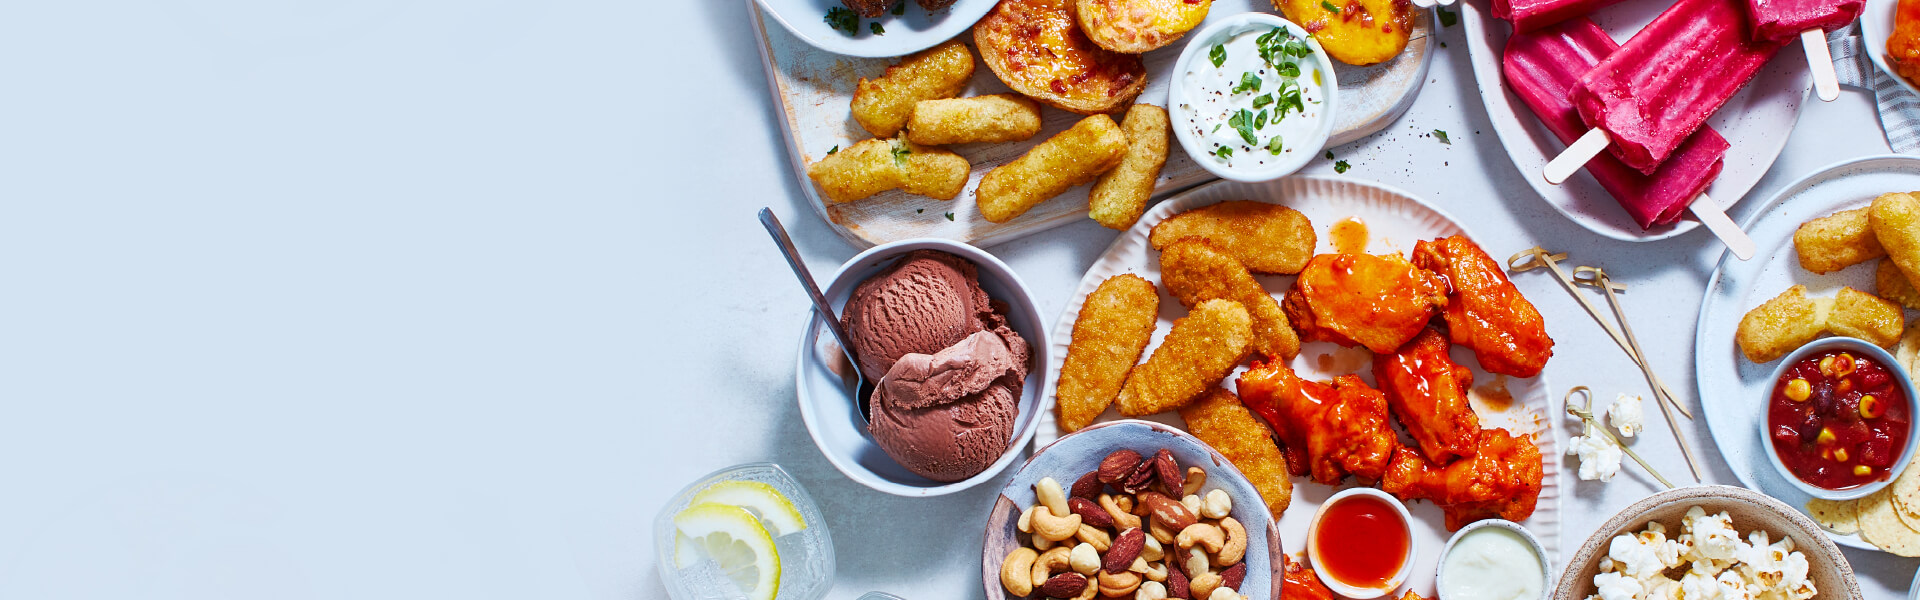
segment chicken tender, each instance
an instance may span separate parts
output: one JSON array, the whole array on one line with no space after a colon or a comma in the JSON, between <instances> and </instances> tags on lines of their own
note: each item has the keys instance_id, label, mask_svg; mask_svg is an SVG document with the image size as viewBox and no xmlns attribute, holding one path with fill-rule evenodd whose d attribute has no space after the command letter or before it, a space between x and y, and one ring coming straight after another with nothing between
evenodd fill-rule
<instances>
[{"instance_id":1,"label":"chicken tender","mask_svg":"<svg viewBox=\"0 0 1920 600\"><path fill-rule=\"evenodd\" d=\"M1167 111L1159 106L1137 103L1127 113L1121 125L1130 145L1120 165L1099 177L1089 194L1090 218L1110 229L1127 230L1137 221L1152 194L1155 182L1167 160L1170 123Z\"/></svg>"},{"instance_id":2,"label":"chicken tender","mask_svg":"<svg viewBox=\"0 0 1920 600\"><path fill-rule=\"evenodd\" d=\"M974 57L964 44L957 39L910 56L899 64L889 67L882 77L872 80L861 78L851 102L852 116L864 129L877 138L891 138L906 125L918 102L925 100L951 98L961 93L966 87L975 70Z\"/></svg>"},{"instance_id":3,"label":"chicken tender","mask_svg":"<svg viewBox=\"0 0 1920 600\"><path fill-rule=\"evenodd\" d=\"M1876 271L1876 295L1911 309L1920 310L1920 292L1890 259L1882 259L1878 264Z\"/></svg>"},{"instance_id":4,"label":"chicken tender","mask_svg":"<svg viewBox=\"0 0 1920 600\"><path fill-rule=\"evenodd\" d=\"M1162 280L1172 296L1184 306L1192 308L1207 300L1220 299L1232 300L1246 307L1253 319L1253 349L1265 356L1291 360L1300 352L1300 340L1277 301L1258 283L1247 269L1231 256L1220 251L1205 239L1185 239L1165 249L1160 256Z\"/></svg>"},{"instance_id":5,"label":"chicken tender","mask_svg":"<svg viewBox=\"0 0 1920 600\"><path fill-rule=\"evenodd\" d=\"M1884 248L1888 257L1907 277L1910 282L1920 282L1920 200L1907 193L1889 193L1876 198L1870 208L1870 224L1877 240Z\"/></svg>"},{"instance_id":6,"label":"chicken tender","mask_svg":"<svg viewBox=\"0 0 1920 600\"><path fill-rule=\"evenodd\" d=\"M1137 275L1123 274L1107 278L1087 297L1074 322L1071 342L1060 373L1056 392L1059 428L1064 432L1072 432L1088 426L1113 402L1150 340L1156 326L1159 298L1156 288L1151 282Z\"/></svg>"},{"instance_id":7,"label":"chicken tender","mask_svg":"<svg viewBox=\"0 0 1920 600\"><path fill-rule=\"evenodd\" d=\"M1736 330L1736 342L1745 356L1754 363L1767 363L1778 359L1819 337L1825 330L1832 301L1820 302L1807 296L1805 285L1796 285L1745 314Z\"/></svg>"},{"instance_id":8,"label":"chicken tender","mask_svg":"<svg viewBox=\"0 0 1920 600\"><path fill-rule=\"evenodd\" d=\"M1186 405L1225 378L1249 353L1252 335L1252 318L1244 306L1228 300L1210 300L1200 304L1185 317L1175 321L1170 332L1145 363L1134 368L1128 376L1118 398L1121 415L1131 417L1147 415L1176 409Z\"/></svg>"},{"instance_id":9,"label":"chicken tender","mask_svg":"<svg viewBox=\"0 0 1920 600\"><path fill-rule=\"evenodd\" d=\"M1905 325L1903 310L1897 304L1846 286L1837 294L1826 322L1826 329L1836 335L1862 339L1884 348L1893 348L1899 341Z\"/></svg>"},{"instance_id":10,"label":"chicken tender","mask_svg":"<svg viewBox=\"0 0 1920 600\"><path fill-rule=\"evenodd\" d=\"M906 192L946 200L956 197L966 184L970 169L969 163L961 156L939 148L914 146L899 140L868 139L834 153L808 167L808 176L819 188L823 196L833 203L844 203L859 200L893 189L904 188Z\"/></svg>"},{"instance_id":11,"label":"chicken tender","mask_svg":"<svg viewBox=\"0 0 1920 600\"><path fill-rule=\"evenodd\" d=\"M1804 223L1796 231L1793 238L1801 267L1815 273L1826 273L1840 270L1846 267L1886 255L1886 252L1870 227L1868 208L1840 212Z\"/></svg>"},{"instance_id":12,"label":"chicken tender","mask_svg":"<svg viewBox=\"0 0 1920 600\"><path fill-rule=\"evenodd\" d=\"M902 187L905 192L943 200L950 200L958 196L965 186L971 171L971 164L958 154L940 148L919 146L911 146L906 162L907 178Z\"/></svg>"},{"instance_id":13,"label":"chicken tender","mask_svg":"<svg viewBox=\"0 0 1920 600\"><path fill-rule=\"evenodd\" d=\"M1036 135L1042 126L1040 110L1036 102L1015 94L997 94L978 97L925 100L916 103L907 125L908 139L917 144L936 145L1024 141Z\"/></svg>"},{"instance_id":14,"label":"chicken tender","mask_svg":"<svg viewBox=\"0 0 1920 600\"><path fill-rule=\"evenodd\" d=\"M1095 115L1084 119L1070 128L1036 145L1021 156L989 171L982 179L976 192L976 201L981 212L990 222L1003 223L1017 217L1041 202L1054 197L1074 186L1089 182L1122 162L1128 149L1126 136L1112 118L1105 115Z\"/></svg>"},{"instance_id":15,"label":"chicken tender","mask_svg":"<svg viewBox=\"0 0 1920 600\"><path fill-rule=\"evenodd\" d=\"M1237 259L1251 271L1266 274L1298 274L1313 256L1317 238L1309 220L1296 210L1285 206L1253 201L1227 201L1174 215L1153 227L1149 241L1155 249L1162 250L1181 239L1192 237L1204 238Z\"/></svg>"},{"instance_id":16,"label":"chicken tender","mask_svg":"<svg viewBox=\"0 0 1920 600\"><path fill-rule=\"evenodd\" d=\"M1251 483L1264 501L1272 517L1277 521L1290 504L1292 484L1285 459L1273 439L1273 433L1246 408L1232 392L1220 387L1210 388L1197 402L1178 410L1189 432L1225 456Z\"/></svg>"}]
</instances>

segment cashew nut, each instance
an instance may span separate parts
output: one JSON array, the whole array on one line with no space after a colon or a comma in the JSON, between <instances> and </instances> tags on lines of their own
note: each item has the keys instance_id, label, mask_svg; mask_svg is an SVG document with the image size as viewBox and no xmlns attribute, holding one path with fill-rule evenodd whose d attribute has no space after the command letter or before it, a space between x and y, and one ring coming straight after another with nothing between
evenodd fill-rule
<instances>
[{"instance_id":1,"label":"cashew nut","mask_svg":"<svg viewBox=\"0 0 1920 600\"><path fill-rule=\"evenodd\" d=\"M1181 492L1182 496L1196 494L1203 487L1206 480L1207 475L1205 470L1196 466L1191 466L1187 468L1184 484Z\"/></svg>"},{"instance_id":2,"label":"cashew nut","mask_svg":"<svg viewBox=\"0 0 1920 600\"><path fill-rule=\"evenodd\" d=\"M1180 503L1191 513L1198 515L1202 506L1202 500L1198 495L1188 494L1180 499Z\"/></svg>"},{"instance_id":3,"label":"cashew nut","mask_svg":"<svg viewBox=\"0 0 1920 600\"><path fill-rule=\"evenodd\" d=\"M1166 587L1160 581L1149 581L1142 584L1136 591L1135 600L1164 600L1169 596Z\"/></svg>"},{"instance_id":4,"label":"cashew nut","mask_svg":"<svg viewBox=\"0 0 1920 600\"><path fill-rule=\"evenodd\" d=\"M1134 498L1130 495L1123 494L1113 497L1114 503L1121 511L1130 514L1139 514L1134 512L1135 508L1135 503Z\"/></svg>"},{"instance_id":5,"label":"cashew nut","mask_svg":"<svg viewBox=\"0 0 1920 600\"><path fill-rule=\"evenodd\" d=\"M1071 600L1091 600L1097 594L1099 587L1096 580L1090 579L1083 588L1080 594Z\"/></svg>"},{"instance_id":6,"label":"cashew nut","mask_svg":"<svg viewBox=\"0 0 1920 600\"><path fill-rule=\"evenodd\" d=\"M1203 517L1213 519L1221 519L1229 516L1232 508L1232 499L1224 490L1216 489L1207 493L1202 502L1200 513Z\"/></svg>"},{"instance_id":7,"label":"cashew nut","mask_svg":"<svg viewBox=\"0 0 1920 600\"><path fill-rule=\"evenodd\" d=\"M1035 512L1032 525L1035 535L1053 541L1064 541L1073 537L1082 524L1080 515L1068 513L1064 516L1058 516L1049 509Z\"/></svg>"},{"instance_id":8,"label":"cashew nut","mask_svg":"<svg viewBox=\"0 0 1920 600\"><path fill-rule=\"evenodd\" d=\"M1113 573L1102 571L1097 576L1100 595L1108 597L1121 597L1135 592L1142 582L1141 576L1129 571L1124 571L1120 573Z\"/></svg>"},{"instance_id":9,"label":"cashew nut","mask_svg":"<svg viewBox=\"0 0 1920 600\"><path fill-rule=\"evenodd\" d=\"M1211 569L1206 553L1198 549L1189 550L1189 555L1184 566L1184 571L1191 581L1203 574L1209 574ZM1036 578L1036 583L1045 579Z\"/></svg>"},{"instance_id":10,"label":"cashew nut","mask_svg":"<svg viewBox=\"0 0 1920 600\"><path fill-rule=\"evenodd\" d=\"M1082 542L1092 545L1099 552L1105 552L1112 547L1112 536L1102 529L1083 524L1081 524L1076 532L1074 537Z\"/></svg>"},{"instance_id":11,"label":"cashew nut","mask_svg":"<svg viewBox=\"0 0 1920 600\"><path fill-rule=\"evenodd\" d=\"M1042 552L1049 550L1055 546L1055 542L1048 540L1043 537L1036 535L1031 537L1034 548Z\"/></svg>"},{"instance_id":12,"label":"cashew nut","mask_svg":"<svg viewBox=\"0 0 1920 600\"><path fill-rule=\"evenodd\" d=\"M1070 566L1074 571L1087 576L1092 576L1102 565L1100 554L1091 544L1081 543L1073 548L1070 552L1069 559Z\"/></svg>"},{"instance_id":13,"label":"cashew nut","mask_svg":"<svg viewBox=\"0 0 1920 600\"><path fill-rule=\"evenodd\" d=\"M1137 571L1149 580L1156 582L1164 582L1167 578L1169 574L1169 569L1165 564L1157 563L1147 564L1145 569Z\"/></svg>"},{"instance_id":14,"label":"cashew nut","mask_svg":"<svg viewBox=\"0 0 1920 600\"><path fill-rule=\"evenodd\" d=\"M1017 530L1023 533L1032 533L1032 516L1039 505L1029 507L1022 512L1017 522Z\"/></svg>"},{"instance_id":15,"label":"cashew nut","mask_svg":"<svg viewBox=\"0 0 1920 600\"><path fill-rule=\"evenodd\" d=\"M1196 544L1205 548L1209 553L1220 553L1225 543L1225 534L1219 527L1204 523L1197 523L1186 528L1179 533L1176 541L1179 548L1184 549L1193 548Z\"/></svg>"},{"instance_id":16,"label":"cashew nut","mask_svg":"<svg viewBox=\"0 0 1920 600\"><path fill-rule=\"evenodd\" d=\"M1224 531L1226 538L1225 543L1216 553L1220 566L1224 567L1236 564L1244 557L1248 544L1248 535L1243 525L1231 517L1220 520L1220 526Z\"/></svg>"},{"instance_id":17,"label":"cashew nut","mask_svg":"<svg viewBox=\"0 0 1920 600\"><path fill-rule=\"evenodd\" d=\"M1165 557L1163 547L1157 540L1150 536L1144 539L1142 551L1140 556L1149 561L1158 561Z\"/></svg>"},{"instance_id":18,"label":"cashew nut","mask_svg":"<svg viewBox=\"0 0 1920 600\"><path fill-rule=\"evenodd\" d=\"M1051 477L1043 477L1035 485L1036 496L1039 502L1044 505L1057 517L1064 517L1072 513L1064 492L1059 483Z\"/></svg>"},{"instance_id":19,"label":"cashew nut","mask_svg":"<svg viewBox=\"0 0 1920 600\"><path fill-rule=\"evenodd\" d=\"M1177 532L1171 530L1157 518L1149 518L1149 522L1148 532L1150 536L1164 545L1173 544L1176 538Z\"/></svg>"},{"instance_id":20,"label":"cashew nut","mask_svg":"<svg viewBox=\"0 0 1920 600\"><path fill-rule=\"evenodd\" d=\"M1023 597L1031 594L1034 587L1034 581L1030 578L1033 565L1038 556L1037 552L1030 548L1020 546L1008 554L1003 562L1000 574L1000 579L1007 591L1016 596Z\"/></svg>"},{"instance_id":21,"label":"cashew nut","mask_svg":"<svg viewBox=\"0 0 1920 600\"><path fill-rule=\"evenodd\" d=\"M1101 506L1113 519L1116 528L1123 531L1130 528L1139 528L1142 524L1139 516L1132 514L1118 505L1118 499L1106 494L1101 494L1098 499Z\"/></svg>"},{"instance_id":22,"label":"cashew nut","mask_svg":"<svg viewBox=\"0 0 1920 600\"><path fill-rule=\"evenodd\" d=\"M1246 597L1240 594L1234 589L1223 587L1216 587L1208 596L1206 600L1245 600Z\"/></svg>"},{"instance_id":23,"label":"cashew nut","mask_svg":"<svg viewBox=\"0 0 1920 600\"><path fill-rule=\"evenodd\" d=\"M1216 589L1226 589L1221 587L1222 579L1220 575L1211 572L1192 577L1189 583L1190 596L1194 598L1209 598Z\"/></svg>"},{"instance_id":24,"label":"cashew nut","mask_svg":"<svg viewBox=\"0 0 1920 600\"><path fill-rule=\"evenodd\" d=\"M1037 586L1045 582L1054 575L1056 571L1064 571L1070 569L1070 550L1064 546L1057 546L1038 555L1030 570L1031 585Z\"/></svg>"}]
</instances>

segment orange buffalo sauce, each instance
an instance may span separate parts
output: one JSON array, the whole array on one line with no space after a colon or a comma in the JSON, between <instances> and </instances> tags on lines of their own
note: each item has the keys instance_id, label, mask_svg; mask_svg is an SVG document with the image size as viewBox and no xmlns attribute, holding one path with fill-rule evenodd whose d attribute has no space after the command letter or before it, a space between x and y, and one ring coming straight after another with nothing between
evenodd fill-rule
<instances>
[{"instance_id":1,"label":"orange buffalo sauce","mask_svg":"<svg viewBox=\"0 0 1920 600\"><path fill-rule=\"evenodd\" d=\"M1410 543L1407 527L1394 507L1380 499L1364 495L1356 495L1341 500L1326 510L1313 541L1319 549L1317 569L1339 581L1359 588L1382 588L1388 585L1404 564Z\"/></svg>"}]
</instances>

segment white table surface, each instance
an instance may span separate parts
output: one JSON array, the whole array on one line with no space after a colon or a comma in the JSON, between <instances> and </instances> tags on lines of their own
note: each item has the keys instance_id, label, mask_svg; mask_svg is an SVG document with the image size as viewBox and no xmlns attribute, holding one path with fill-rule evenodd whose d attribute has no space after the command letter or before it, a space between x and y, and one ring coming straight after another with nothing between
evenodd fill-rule
<instances>
[{"instance_id":1,"label":"white table surface","mask_svg":"<svg viewBox=\"0 0 1920 600\"><path fill-rule=\"evenodd\" d=\"M824 275L855 252L800 205L742 2L435 0L80 0L8 3L0 12L0 498L0 598L656 598L664 595L648 540L653 513L684 483L726 465L773 459L797 474L821 502L836 542L840 577L830 599L881 589L914 598L977 598L981 520L997 482L946 498L916 501L874 494L836 473L812 446L795 412L792 351L810 309L752 213L770 205L787 221L810 265ZM1672 387L1692 399L1692 333L1701 291L1721 248L1703 231L1655 245L1611 242L1576 227L1532 195L1488 128L1453 26L1415 108L1387 132L1335 150L1359 176L1406 188L1465 218L1498 257L1541 242L1619 275L1642 342ZM1554 386L1646 393L1638 372L1546 274L1515 278L1546 315L1558 352L1546 371ZM1850 89L1835 103L1810 106L1772 174L1732 213L1738 219L1789 181L1843 158L1887 152L1867 95ZM1021 272L1050 316L1114 233L1087 222L989 249ZM1631 468L1611 485L1576 484L1561 533L1568 547L1655 485ZM1848 550L1871 599L1900 598L1917 561ZM1657 417L1638 446L1675 477L1686 470ZM1702 421L1689 431L1707 462L1717 461ZM1435 128L1452 134L1450 147L1424 135Z\"/></svg>"}]
</instances>

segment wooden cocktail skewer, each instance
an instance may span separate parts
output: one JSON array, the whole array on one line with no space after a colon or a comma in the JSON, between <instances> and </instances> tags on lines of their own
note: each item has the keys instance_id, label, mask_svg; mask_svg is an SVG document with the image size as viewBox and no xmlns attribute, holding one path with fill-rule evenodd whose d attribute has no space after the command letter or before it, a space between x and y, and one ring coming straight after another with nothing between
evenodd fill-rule
<instances>
[{"instance_id":1,"label":"wooden cocktail skewer","mask_svg":"<svg viewBox=\"0 0 1920 600\"><path fill-rule=\"evenodd\" d=\"M1576 268L1573 278L1576 282L1600 288L1604 291L1615 316L1621 327L1632 352L1640 358L1639 362L1656 396L1656 403L1660 408L1691 471L1698 482L1702 477L1687 440L1668 405L1679 406L1677 399L1668 396L1665 403L1661 401L1663 387L1659 386L1644 352L1639 345L1615 292L1616 288L1624 292L1625 286L1613 283L1601 268L1581 266ZM1589 273L1588 277L1581 276Z\"/></svg>"},{"instance_id":2,"label":"wooden cocktail skewer","mask_svg":"<svg viewBox=\"0 0 1920 600\"><path fill-rule=\"evenodd\" d=\"M1671 490L1676 487L1660 474L1647 462L1615 436L1604 425L1599 423L1592 411L1593 395L1590 389L1585 386L1577 386L1571 389L1563 401L1567 413L1581 419L1584 425L1584 435L1591 436L1597 431L1604 435L1658 481ZM1570 401L1572 396L1578 392L1586 396L1586 409L1575 408Z\"/></svg>"},{"instance_id":3,"label":"wooden cocktail skewer","mask_svg":"<svg viewBox=\"0 0 1920 600\"><path fill-rule=\"evenodd\" d=\"M1579 294L1572 279L1558 266L1557 261L1567 258L1565 253L1551 254L1537 246L1509 257L1508 268L1514 272L1521 272L1542 268L1546 268L1553 272L1567 290L1589 313L1592 317L1632 360L1650 372L1651 368L1622 335L1585 297ZM1655 375L1651 375L1657 392L1656 396L1663 395L1670 399L1674 397L1669 388ZM1690 420L1694 417L1686 407L1675 402L1673 407Z\"/></svg>"}]
</instances>

